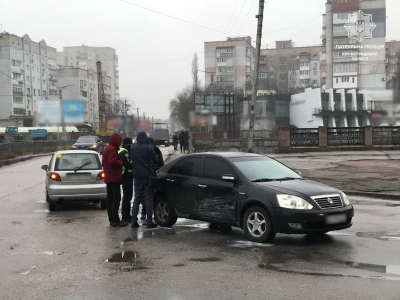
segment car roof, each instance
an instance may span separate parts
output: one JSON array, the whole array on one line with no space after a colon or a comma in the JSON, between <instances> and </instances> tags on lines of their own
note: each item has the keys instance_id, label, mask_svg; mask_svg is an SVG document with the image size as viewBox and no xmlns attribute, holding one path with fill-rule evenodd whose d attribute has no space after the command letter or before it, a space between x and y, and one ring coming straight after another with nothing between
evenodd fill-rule
<instances>
[{"instance_id":1,"label":"car roof","mask_svg":"<svg viewBox=\"0 0 400 300\"><path fill-rule=\"evenodd\" d=\"M60 151L56 151L55 154L98 154L97 152L90 150L64 150Z\"/></svg>"},{"instance_id":2,"label":"car roof","mask_svg":"<svg viewBox=\"0 0 400 300\"><path fill-rule=\"evenodd\" d=\"M191 156L217 156L225 158L231 158L250 157L266 157L263 155L253 153L239 152L205 152L203 153L197 153L189 155Z\"/></svg>"}]
</instances>

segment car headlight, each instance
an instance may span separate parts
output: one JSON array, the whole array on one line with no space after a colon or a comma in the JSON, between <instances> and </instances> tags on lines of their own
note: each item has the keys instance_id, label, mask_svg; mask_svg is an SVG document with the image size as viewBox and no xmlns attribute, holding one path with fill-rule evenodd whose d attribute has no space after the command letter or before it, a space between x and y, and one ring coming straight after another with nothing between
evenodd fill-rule
<instances>
[{"instance_id":1,"label":"car headlight","mask_svg":"<svg viewBox=\"0 0 400 300\"><path fill-rule=\"evenodd\" d=\"M72 145L72 148L74 149L78 148L74 145Z\"/></svg>"},{"instance_id":2,"label":"car headlight","mask_svg":"<svg viewBox=\"0 0 400 300\"><path fill-rule=\"evenodd\" d=\"M347 206L351 204L346 194L342 192L341 193L342 199L345 206Z\"/></svg>"},{"instance_id":3,"label":"car headlight","mask_svg":"<svg viewBox=\"0 0 400 300\"><path fill-rule=\"evenodd\" d=\"M280 207L285 208L292 209L309 210L313 208L313 207L310 203L303 199L299 197L293 195L289 195L281 194L277 196L277 200Z\"/></svg>"}]
</instances>

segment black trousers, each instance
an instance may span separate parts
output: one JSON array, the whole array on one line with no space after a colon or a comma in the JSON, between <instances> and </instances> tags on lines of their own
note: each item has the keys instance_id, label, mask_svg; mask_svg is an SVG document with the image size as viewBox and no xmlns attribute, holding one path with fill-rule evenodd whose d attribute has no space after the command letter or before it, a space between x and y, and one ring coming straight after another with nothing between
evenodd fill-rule
<instances>
[{"instance_id":1,"label":"black trousers","mask_svg":"<svg viewBox=\"0 0 400 300\"><path fill-rule=\"evenodd\" d=\"M120 222L119 213L119 208L121 200L121 196L120 183L107 183L107 209L109 221L111 223L116 223Z\"/></svg>"},{"instance_id":2,"label":"black trousers","mask_svg":"<svg viewBox=\"0 0 400 300\"><path fill-rule=\"evenodd\" d=\"M122 205L122 210L121 208L122 216L122 220L125 221L130 221L131 219L131 202L133 195L133 178L123 178L122 185L123 192Z\"/></svg>"},{"instance_id":3,"label":"black trousers","mask_svg":"<svg viewBox=\"0 0 400 300\"><path fill-rule=\"evenodd\" d=\"M180 144L180 148L182 154L183 153L185 152L185 148L183 144Z\"/></svg>"},{"instance_id":4,"label":"black trousers","mask_svg":"<svg viewBox=\"0 0 400 300\"><path fill-rule=\"evenodd\" d=\"M139 210L139 206L142 200L145 199L146 203L146 207L147 223L148 224L152 223L153 211L153 196L154 192L150 186L150 179L135 179L134 182L135 196L133 205L132 210L132 222L137 222L138 218L137 217Z\"/></svg>"}]
</instances>

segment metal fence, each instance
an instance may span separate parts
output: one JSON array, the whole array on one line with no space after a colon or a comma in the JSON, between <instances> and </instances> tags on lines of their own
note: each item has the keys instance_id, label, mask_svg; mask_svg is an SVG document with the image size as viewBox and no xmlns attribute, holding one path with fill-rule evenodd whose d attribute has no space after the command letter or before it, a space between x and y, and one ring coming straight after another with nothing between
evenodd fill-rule
<instances>
[{"instance_id":1,"label":"metal fence","mask_svg":"<svg viewBox=\"0 0 400 300\"><path fill-rule=\"evenodd\" d=\"M373 130L373 145L376 146L396 146L400 145L400 127L374 127Z\"/></svg>"},{"instance_id":2,"label":"metal fence","mask_svg":"<svg viewBox=\"0 0 400 300\"><path fill-rule=\"evenodd\" d=\"M258 140L273 139L277 139L277 130L254 130L254 139ZM248 139L249 134L249 130L243 130L241 131L226 131L226 137L229 139ZM224 139L225 131L213 131L213 139Z\"/></svg>"},{"instance_id":3,"label":"metal fence","mask_svg":"<svg viewBox=\"0 0 400 300\"><path fill-rule=\"evenodd\" d=\"M345 128L327 128L327 145L333 147L357 147L364 146L365 142L364 137L364 127L347 127Z\"/></svg>"},{"instance_id":4,"label":"metal fence","mask_svg":"<svg viewBox=\"0 0 400 300\"><path fill-rule=\"evenodd\" d=\"M293 129L293 127L290 131L290 144L292 148L303 148L318 147L319 145L319 137L318 128L306 129Z\"/></svg>"},{"instance_id":5,"label":"metal fence","mask_svg":"<svg viewBox=\"0 0 400 300\"><path fill-rule=\"evenodd\" d=\"M213 131L213 139L224 139L224 131Z\"/></svg>"},{"instance_id":6,"label":"metal fence","mask_svg":"<svg viewBox=\"0 0 400 300\"><path fill-rule=\"evenodd\" d=\"M70 149L72 144L75 142L69 141L37 142L28 142L22 141L24 142L6 143L0 143L0 159L9 159L7 158L30 154L43 153Z\"/></svg>"}]
</instances>

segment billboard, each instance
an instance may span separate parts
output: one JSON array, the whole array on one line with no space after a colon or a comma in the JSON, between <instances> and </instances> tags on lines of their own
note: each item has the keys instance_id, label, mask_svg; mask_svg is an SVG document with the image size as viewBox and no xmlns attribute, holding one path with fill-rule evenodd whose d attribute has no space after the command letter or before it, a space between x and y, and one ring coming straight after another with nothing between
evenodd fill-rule
<instances>
[{"instance_id":1,"label":"billboard","mask_svg":"<svg viewBox=\"0 0 400 300\"><path fill-rule=\"evenodd\" d=\"M77 100L63 100L62 102L64 118L64 122L68 124L75 124L84 123L85 119L85 105L84 100L79 99Z\"/></svg>"},{"instance_id":2,"label":"billboard","mask_svg":"<svg viewBox=\"0 0 400 300\"><path fill-rule=\"evenodd\" d=\"M61 109L60 102L58 101L38 101L38 123L42 125L53 125L60 124L61 122Z\"/></svg>"}]
</instances>

